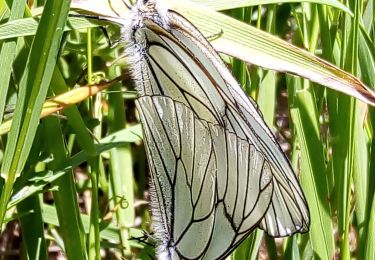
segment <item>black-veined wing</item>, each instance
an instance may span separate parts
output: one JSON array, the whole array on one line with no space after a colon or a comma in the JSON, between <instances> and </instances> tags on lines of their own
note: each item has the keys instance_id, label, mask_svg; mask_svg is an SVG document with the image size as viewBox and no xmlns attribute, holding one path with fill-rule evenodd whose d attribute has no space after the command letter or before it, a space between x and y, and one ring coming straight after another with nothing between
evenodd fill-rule
<instances>
[{"instance_id":1,"label":"black-veined wing","mask_svg":"<svg viewBox=\"0 0 375 260\"><path fill-rule=\"evenodd\" d=\"M157 1L149 0L136 6L132 11L132 16L125 30L127 40L133 44L127 51L132 60L139 98L137 104L145 135L145 144L151 172L152 191L152 204L156 233L161 242L158 250L160 258L171 259L220 259L226 256L257 226L262 227L269 235L280 236L307 231L309 223L309 213L304 196L287 159L282 152L260 115L254 103L244 93L217 54L196 28L180 15L162 8Z\"/></svg>"},{"instance_id":2,"label":"black-veined wing","mask_svg":"<svg viewBox=\"0 0 375 260\"><path fill-rule=\"evenodd\" d=\"M234 246L253 230L268 208L272 195L273 188L272 175L269 164L265 161L263 156L250 143L218 125L199 119L192 109L181 103L164 96L145 96L138 99L137 103L144 129L147 150L154 189L152 201L153 212L156 222L156 231L163 243L160 249L160 255L165 255L172 259L178 259L177 256L183 259L215 259L220 258L228 254Z\"/></svg>"}]
</instances>

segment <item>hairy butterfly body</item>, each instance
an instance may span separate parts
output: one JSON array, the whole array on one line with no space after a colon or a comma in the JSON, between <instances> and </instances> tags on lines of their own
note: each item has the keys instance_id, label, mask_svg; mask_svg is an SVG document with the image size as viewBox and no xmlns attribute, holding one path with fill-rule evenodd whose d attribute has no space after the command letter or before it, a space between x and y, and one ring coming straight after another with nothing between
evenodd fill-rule
<instances>
[{"instance_id":1,"label":"hairy butterfly body","mask_svg":"<svg viewBox=\"0 0 375 260\"><path fill-rule=\"evenodd\" d=\"M158 255L160 259L222 259L231 253L238 244L257 227L264 229L270 236L286 236L298 232L307 232L309 224L309 214L305 199L291 166L263 120L253 101L248 98L212 47L195 27L181 15L165 8L160 1L146 0L137 3L132 9L130 17L124 25L124 36L126 41L130 43L127 53L130 58L139 97L136 102L144 132L144 138L151 174L153 221L156 235L159 240Z\"/></svg>"}]
</instances>

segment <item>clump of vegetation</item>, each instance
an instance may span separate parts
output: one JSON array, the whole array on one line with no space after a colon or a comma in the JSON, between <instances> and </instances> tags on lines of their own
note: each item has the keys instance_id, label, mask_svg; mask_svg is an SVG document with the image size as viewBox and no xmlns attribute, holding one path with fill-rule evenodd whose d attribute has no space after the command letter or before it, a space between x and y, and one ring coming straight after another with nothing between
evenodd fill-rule
<instances>
[{"instance_id":1,"label":"clump of vegetation","mask_svg":"<svg viewBox=\"0 0 375 260\"><path fill-rule=\"evenodd\" d=\"M119 10L124 18L127 14L124 5L106 10L101 7L103 1L76 6L83 3L65 1L28 1L28 7L21 1L5 0L0 5L0 150L1 174L0 219L2 229L0 254L5 257L19 256L32 259L65 256L69 259L97 259L104 258L148 259L155 256L149 204L149 183L148 168L142 141L142 131L134 104L136 96L129 72L122 42L113 47L119 37L119 27L97 18L114 14L112 9ZM195 0L184 5L171 1L172 8L184 15L210 40L214 48L219 52L247 93L256 100L265 120L277 134L298 175L310 209L311 226L310 232L283 239L272 239L256 229L233 253L234 259L277 258L293 259L308 258L375 259L375 209L373 173L375 160L373 150L374 98L372 90L375 85L374 2L365 0L314 0L303 3L283 1L207 1ZM77 11L86 17L76 16Z\"/></svg>"}]
</instances>

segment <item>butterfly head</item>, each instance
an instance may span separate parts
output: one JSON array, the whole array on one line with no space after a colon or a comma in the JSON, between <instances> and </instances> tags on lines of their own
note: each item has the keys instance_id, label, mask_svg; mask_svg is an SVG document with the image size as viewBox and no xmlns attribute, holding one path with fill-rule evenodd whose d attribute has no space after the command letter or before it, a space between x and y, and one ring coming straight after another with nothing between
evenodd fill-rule
<instances>
[{"instance_id":1,"label":"butterfly head","mask_svg":"<svg viewBox=\"0 0 375 260\"><path fill-rule=\"evenodd\" d=\"M146 27L145 20L149 20L153 21L157 23L164 28L169 26L166 19L168 10L163 1L157 0L159 1L151 0L140 0L132 6L129 17L126 22L123 29L127 31L123 34L130 37L134 37L137 30L141 29ZM131 42L135 39L125 39ZM129 35L127 30L131 30Z\"/></svg>"},{"instance_id":2,"label":"butterfly head","mask_svg":"<svg viewBox=\"0 0 375 260\"><path fill-rule=\"evenodd\" d=\"M132 46L128 50L132 52L132 56L137 60L137 56L142 53L145 49L146 42L145 35L145 30L147 30L147 24L151 21L159 25L163 28L169 28L168 24L167 13L168 9L164 3L164 1L158 0L140 0L131 7L129 16L124 21L122 28L122 33L124 41L130 44Z\"/></svg>"}]
</instances>

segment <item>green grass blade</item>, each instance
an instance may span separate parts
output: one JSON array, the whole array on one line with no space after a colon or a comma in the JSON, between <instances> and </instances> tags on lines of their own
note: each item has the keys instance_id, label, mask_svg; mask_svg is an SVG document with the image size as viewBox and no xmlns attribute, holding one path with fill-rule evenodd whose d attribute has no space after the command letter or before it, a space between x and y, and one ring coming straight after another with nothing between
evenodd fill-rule
<instances>
[{"instance_id":1,"label":"green grass blade","mask_svg":"<svg viewBox=\"0 0 375 260\"><path fill-rule=\"evenodd\" d=\"M297 237L291 237L287 239L287 241L284 252L283 258L286 259L301 260L300 253L297 241Z\"/></svg>"},{"instance_id":2,"label":"green grass blade","mask_svg":"<svg viewBox=\"0 0 375 260\"><path fill-rule=\"evenodd\" d=\"M204 5L212 9L217 10L223 10L232 9L250 6L265 5L273 4L292 3L299 3L304 2L309 3L313 3L331 6L348 13L352 14L350 10L344 5L338 1L334 0L303 0L305 1L297 0L251 0L253 1L245 0L234 0L236 1L230 0L190 0L193 2Z\"/></svg>"},{"instance_id":3,"label":"green grass blade","mask_svg":"<svg viewBox=\"0 0 375 260\"><path fill-rule=\"evenodd\" d=\"M35 35L38 25L38 18L23 18L25 19L20 19L16 21L10 21L1 25L0 26L0 40L14 39L15 38ZM83 18L75 17L70 17L67 23L64 27L64 31L67 31L85 29L95 27L99 27L97 22Z\"/></svg>"},{"instance_id":4,"label":"green grass blade","mask_svg":"<svg viewBox=\"0 0 375 260\"><path fill-rule=\"evenodd\" d=\"M100 166L102 162L100 155L96 156L91 156L88 161L89 165L89 175L91 183L91 195L90 218L90 223L88 239L88 260L100 260L100 247L99 222L100 217L99 202L99 179L101 168ZM87 30L87 80L89 85L93 85L92 52L92 31L89 27ZM101 116L100 105L101 95L99 94L91 99L90 106L89 108L92 116L92 118L98 119L100 122ZM93 128L93 132L94 138L101 140L101 126L100 124Z\"/></svg>"},{"instance_id":5,"label":"green grass blade","mask_svg":"<svg viewBox=\"0 0 375 260\"><path fill-rule=\"evenodd\" d=\"M374 92L353 76L305 51L289 44L273 36L253 27L207 8L190 5L186 6L177 3L173 5L174 9L182 13L198 27L203 32L207 35L213 35L219 32L223 32L219 38L211 42L216 50L237 58L262 67L283 72L288 72L306 78L323 85L355 97L363 101L371 104L375 104L375 96Z\"/></svg>"},{"instance_id":6,"label":"green grass blade","mask_svg":"<svg viewBox=\"0 0 375 260\"><path fill-rule=\"evenodd\" d=\"M355 164L361 159L356 157L358 148L358 132L361 125L357 117L358 110L359 108L355 100L350 100L349 112L348 147L347 146L348 154L346 167L346 171L344 171L344 180L343 185L345 185L344 190L347 195L344 204L345 215L343 220L344 226L343 235L340 246L342 260L351 259L349 235L350 237L350 226L351 220L350 216L351 212L351 187L352 189L354 171L356 171ZM353 75L357 75L358 69L358 58L359 28L361 1L348 1L354 11L354 18L351 24L350 44L351 48L350 52L348 54L346 61Z\"/></svg>"},{"instance_id":7,"label":"green grass blade","mask_svg":"<svg viewBox=\"0 0 375 260\"><path fill-rule=\"evenodd\" d=\"M59 226L56 209L52 205L43 204L42 209L43 218L46 223L51 224L55 226ZM120 240L118 231L118 227L111 223L105 229L100 232L100 237L103 239L110 240L115 244L119 244ZM87 214L81 214L81 219L82 219L85 232L88 234L89 230L89 226L90 218ZM130 228L130 237L140 237L143 235L142 230L137 229L133 228ZM130 241L131 246L139 248L143 248L145 245L134 240Z\"/></svg>"},{"instance_id":8,"label":"green grass blade","mask_svg":"<svg viewBox=\"0 0 375 260\"><path fill-rule=\"evenodd\" d=\"M356 158L354 176L353 174L355 193L355 211L358 224L358 233L359 237L358 250L358 257L362 259L371 259L369 258L364 258L366 250L374 245L373 236L370 234L371 230L369 226L369 221L371 221L371 215L368 213L371 212L372 198L374 189L373 188L371 174L372 172L371 167L374 163L371 157L372 149L367 146L373 139L373 134L366 132L366 120L364 126L362 124L362 119L364 119L366 114L366 108L359 106L357 114L360 124L357 131L358 135L356 143ZM359 59L360 73L365 83L371 86L375 86L375 66L374 45L365 31L361 29L361 33L359 37ZM370 118L372 118L373 113L373 109L369 109Z\"/></svg>"},{"instance_id":9,"label":"green grass blade","mask_svg":"<svg viewBox=\"0 0 375 260\"><path fill-rule=\"evenodd\" d=\"M8 87L10 80L12 68L12 65L16 52L17 39L13 39L8 41L3 42L0 53L0 94L1 92L0 99L0 125L3 119L4 109L6 104L6 100L8 91ZM10 14L9 21L13 21L18 19L22 17L25 8L25 4L21 1L13 1ZM4 0L0 2L5 6Z\"/></svg>"},{"instance_id":10,"label":"green grass blade","mask_svg":"<svg viewBox=\"0 0 375 260\"><path fill-rule=\"evenodd\" d=\"M113 191L114 207L119 208L116 212L116 216L118 224L120 227L120 233L121 243L124 249L123 251L124 257L129 257L130 253L129 234L128 228L134 225L135 221L134 195L134 177L132 152L130 142L120 147L111 150L110 155L110 172L111 186ZM111 88L115 93L109 95L109 102L111 105L108 118L111 133L122 129L127 126L125 120L126 116L123 106L124 102L121 91L121 84L117 84Z\"/></svg>"},{"instance_id":11,"label":"green grass blade","mask_svg":"<svg viewBox=\"0 0 375 260\"><path fill-rule=\"evenodd\" d=\"M77 141L80 145L88 154L92 155L96 154L94 143L92 137L87 129L87 128L81 115L76 106L72 106L65 109L63 112L67 118L68 123L72 128L75 134L77 134ZM61 94L68 91L68 87L65 82L65 81L59 69L55 69L51 83L51 87L55 95Z\"/></svg>"},{"instance_id":12,"label":"green grass blade","mask_svg":"<svg viewBox=\"0 0 375 260\"><path fill-rule=\"evenodd\" d=\"M375 212L375 197L373 193L372 197L373 196L371 208L369 216L369 220L367 234L366 240L367 238L365 249L365 255L364 253L365 258L363 259L375 259Z\"/></svg>"},{"instance_id":13,"label":"green grass blade","mask_svg":"<svg viewBox=\"0 0 375 260\"><path fill-rule=\"evenodd\" d=\"M22 231L22 235L24 242L24 247L29 258L29 259L33 259L48 260L47 252L48 253L46 242L44 236L44 225L41 211L40 200L39 195L34 195L21 202L17 207L18 212L23 213L30 212L28 214L23 215L20 219Z\"/></svg>"},{"instance_id":14,"label":"green grass blade","mask_svg":"<svg viewBox=\"0 0 375 260\"><path fill-rule=\"evenodd\" d=\"M69 9L70 1L48 1L35 37L32 46L24 75L20 83L20 91L17 103L14 120L12 126L4 156L4 161L1 170L5 175L6 181L5 186L0 199L0 223L2 223L7 207L7 203L9 199L15 178L19 175L23 168L27 159L38 124L42 106L45 99L55 65L63 30Z\"/></svg>"},{"instance_id":15,"label":"green grass blade","mask_svg":"<svg viewBox=\"0 0 375 260\"><path fill-rule=\"evenodd\" d=\"M258 229L249 235L249 236L245 241L241 243L241 245L237 248L233 254L233 260L241 260L245 259L254 260L258 259L258 252L261 245L262 239L264 234L263 230Z\"/></svg>"},{"instance_id":16,"label":"green grass blade","mask_svg":"<svg viewBox=\"0 0 375 260\"><path fill-rule=\"evenodd\" d=\"M328 187L324 160L323 147L320 139L318 119L315 103L312 94L306 90L300 90L297 94L296 104L298 108L291 108L291 115L297 134L300 143L301 155L301 181L304 192L305 192L311 215L310 237L315 255L321 259L332 259L334 252L334 241L330 207L327 200L329 196L327 187Z\"/></svg>"},{"instance_id":17,"label":"green grass blade","mask_svg":"<svg viewBox=\"0 0 375 260\"><path fill-rule=\"evenodd\" d=\"M98 201L98 184L99 166L99 162L98 157L90 157L89 161L90 167L91 193L91 197L92 197L91 201L90 218L89 232L88 241L88 260L100 260L100 249L99 226L99 219L100 217Z\"/></svg>"},{"instance_id":18,"label":"green grass blade","mask_svg":"<svg viewBox=\"0 0 375 260\"><path fill-rule=\"evenodd\" d=\"M275 241L275 239L266 235L265 238L266 245L268 254L269 260L276 260L278 259L277 254L277 249Z\"/></svg>"},{"instance_id":19,"label":"green grass blade","mask_svg":"<svg viewBox=\"0 0 375 260\"><path fill-rule=\"evenodd\" d=\"M65 254L68 259L87 259L86 253L85 236L82 224L76 195L77 191L75 185L72 170L71 172L55 180L52 184L57 186L57 191L53 192L58 218L64 244ZM48 164L48 169L53 170L59 168L66 161L66 152L62 133L60 127L60 123L58 119L54 117L48 117L43 122L44 138L49 141L45 148L45 149L52 154L55 159Z\"/></svg>"},{"instance_id":20,"label":"green grass blade","mask_svg":"<svg viewBox=\"0 0 375 260\"><path fill-rule=\"evenodd\" d=\"M270 126L274 126L274 119L275 113L276 103L277 81L278 83L277 73L273 71L268 71L262 70L261 75L262 75L261 79L259 83L259 94L257 100L258 105L261 112L266 123ZM276 33L277 11L276 6L269 6L269 15L267 16L267 20L266 31L270 33Z\"/></svg>"}]
</instances>

